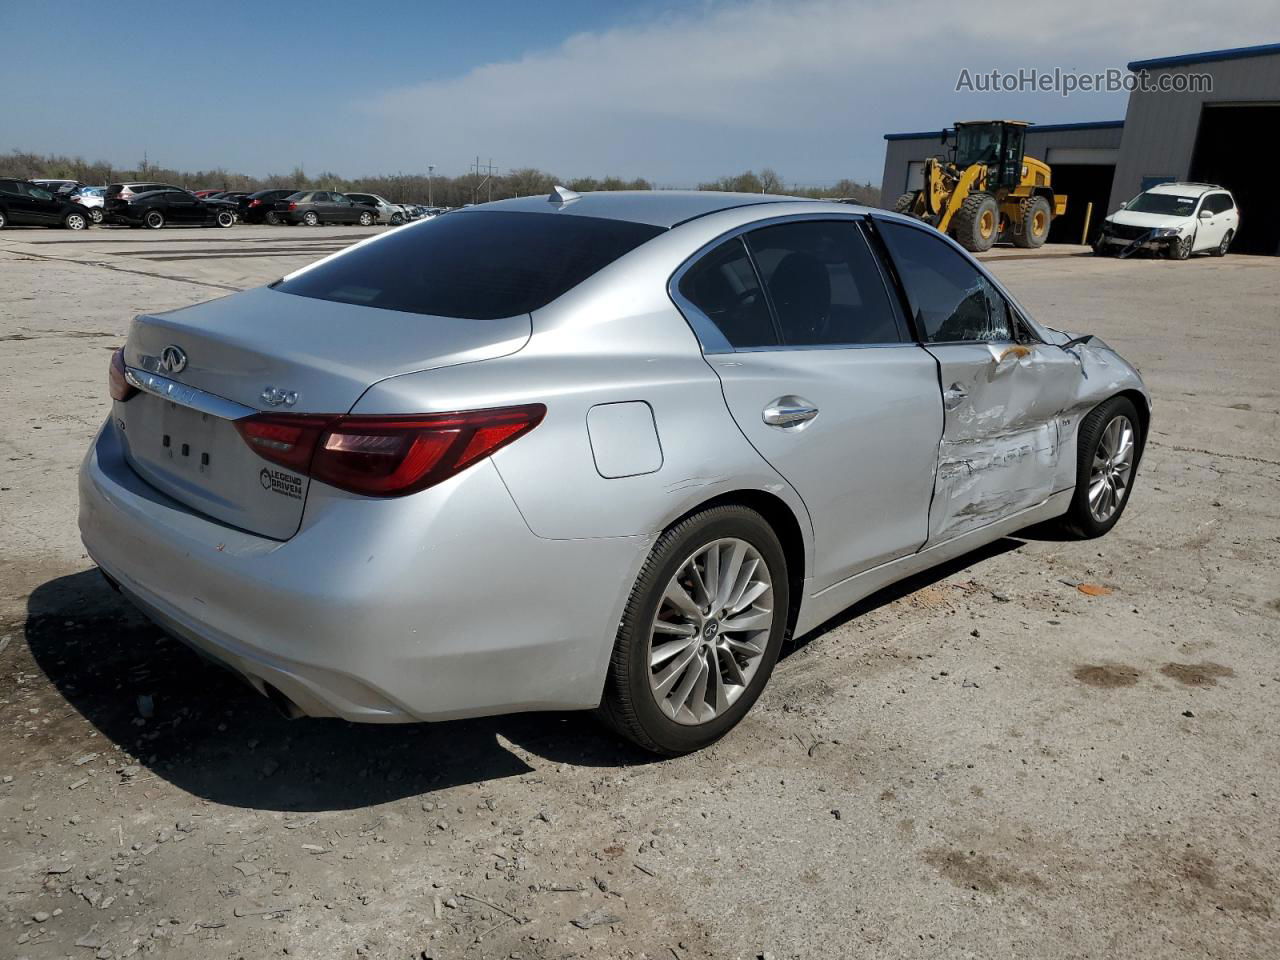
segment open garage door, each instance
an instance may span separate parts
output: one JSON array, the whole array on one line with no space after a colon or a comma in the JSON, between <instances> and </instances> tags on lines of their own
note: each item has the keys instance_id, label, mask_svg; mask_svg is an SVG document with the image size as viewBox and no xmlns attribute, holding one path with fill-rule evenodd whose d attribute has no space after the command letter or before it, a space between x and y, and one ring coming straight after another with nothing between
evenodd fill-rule
<instances>
[{"instance_id":1,"label":"open garage door","mask_svg":"<svg viewBox=\"0 0 1280 960\"><path fill-rule=\"evenodd\" d=\"M1087 242L1092 243L1098 236L1102 222L1106 215L1115 169L1117 150L1058 150L1050 148L1048 155L1054 192L1067 195L1068 201L1066 214L1053 220L1048 242L1080 244L1084 233L1086 214L1092 202L1092 214L1089 221Z\"/></svg>"},{"instance_id":2,"label":"open garage door","mask_svg":"<svg viewBox=\"0 0 1280 960\"><path fill-rule=\"evenodd\" d=\"M1276 132L1280 127L1280 103L1262 104L1206 104L1203 108L1189 175L1189 180L1219 184L1232 191L1241 214L1240 232L1232 246L1234 252L1280 255L1280 195L1273 178L1266 173L1267 161L1274 156Z\"/></svg>"}]
</instances>

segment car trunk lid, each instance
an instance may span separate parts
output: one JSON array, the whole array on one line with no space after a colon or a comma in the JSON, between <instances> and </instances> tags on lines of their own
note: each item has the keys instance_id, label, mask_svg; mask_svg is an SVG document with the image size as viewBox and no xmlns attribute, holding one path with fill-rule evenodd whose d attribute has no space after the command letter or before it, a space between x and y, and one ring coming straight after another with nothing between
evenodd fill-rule
<instances>
[{"instance_id":1,"label":"car trunk lid","mask_svg":"<svg viewBox=\"0 0 1280 960\"><path fill-rule=\"evenodd\" d=\"M528 315L493 321L435 317L318 300L261 288L164 314L138 316L132 325L124 357L144 392L115 405L115 418L124 431L128 459L139 474L172 498L221 521L274 539L288 539L300 525L308 479L265 461L245 443L234 421L262 410L293 413L341 414L348 412L368 386L388 377L503 356L521 349L532 333Z\"/></svg>"}]
</instances>

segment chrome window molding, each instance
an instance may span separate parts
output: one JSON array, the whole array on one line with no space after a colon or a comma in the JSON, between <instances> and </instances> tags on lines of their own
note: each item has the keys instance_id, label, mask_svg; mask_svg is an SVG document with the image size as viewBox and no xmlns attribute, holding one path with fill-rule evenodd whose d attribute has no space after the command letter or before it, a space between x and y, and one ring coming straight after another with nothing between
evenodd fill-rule
<instances>
[{"instance_id":1,"label":"chrome window molding","mask_svg":"<svg viewBox=\"0 0 1280 960\"><path fill-rule=\"evenodd\" d=\"M137 389L175 404L226 420L236 420L256 414L258 410L236 402L166 378L139 368L126 366L125 371L126 380Z\"/></svg>"},{"instance_id":2,"label":"chrome window molding","mask_svg":"<svg viewBox=\"0 0 1280 960\"><path fill-rule=\"evenodd\" d=\"M897 324L907 339L881 343L855 344L779 344L736 348L727 339L712 319L682 294L680 284L686 274L708 254L726 242L766 227L788 223L811 221L838 221L859 224L868 220L864 213L829 212L783 215L740 225L721 234L698 249L675 270L667 282L668 295L689 324L699 341L705 355L810 350L842 350L910 346L917 345L902 328L905 323L896 303L896 294L884 276L878 252L868 244L869 251L874 259ZM764 282L757 276L772 317L773 310ZM748 244L744 250L750 258L754 271L756 266Z\"/></svg>"}]
</instances>

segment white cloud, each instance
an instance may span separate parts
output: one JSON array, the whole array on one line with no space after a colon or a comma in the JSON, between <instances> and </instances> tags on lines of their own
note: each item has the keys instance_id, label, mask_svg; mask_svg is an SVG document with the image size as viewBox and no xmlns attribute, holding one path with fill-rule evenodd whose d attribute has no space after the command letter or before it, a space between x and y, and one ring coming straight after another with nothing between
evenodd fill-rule
<instances>
[{"instance_id":1,"label":"white cloud","mask_svg":"<svg viewBox=\"0 0 1280 960\"><path fill-rule=\"evenodd\" d=\"M884 132L937 126L955 119L1001 114L1042 122L1123 117L1124 95L1078 95L1066 101L1049 94L959 95L953 89L961 67L972 71L1025 68L1087 70L1122 66L1129 60L1253 42L1274 24L1275 0L1245 0L1227 4L1078 0L1053 6L1002 0L966 6L947 0L891 3L884 0L756 0L742 3L710 3L694 13L665 16L644 24L570 36L560 46L508 62L487 64L455 78L386 91L364 107L379 122L379 156L425 157L458 173L477 151L503 168L535 165L568 175L613 173L687 184L721 173L772 164L802 183L848 175L877 179Z\"/></svg>"}]
</instances>

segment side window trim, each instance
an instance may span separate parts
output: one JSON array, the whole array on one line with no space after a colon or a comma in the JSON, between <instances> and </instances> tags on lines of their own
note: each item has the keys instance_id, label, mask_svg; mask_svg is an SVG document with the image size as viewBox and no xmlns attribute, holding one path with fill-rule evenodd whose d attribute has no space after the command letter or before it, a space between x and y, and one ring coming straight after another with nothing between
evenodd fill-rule
<instances>
[{"instance_id":1,"label":"side window trim","mask_svg":"<svg viewBox=\"0 0 1280 960\"><path fill-rule=\"evenodd\" d=\"M750 245L745 239L747 234L761 228L789 223L834 221L851 223L860 230L873 258L879 262L877 247L866 236L865 227L872 219L865 214L842 214L832 213L791 215L772 218L738 226L719 235L698 249L676 268L668 280L668 295L689 324L706 355L736 353L756 353L768 351L885 349L917 346L909 313L899 315L900 305L881 268L881 278L886 284L886 292L901 338L898 342L867 344L827 344L817 345L784 343L777 314ZM754 347L734 347L720 330L713 320L681 293L680 282L706 256L734 238L740 242L746 253L768 309L778 344Z\"/></svg>"}]
</instances>

